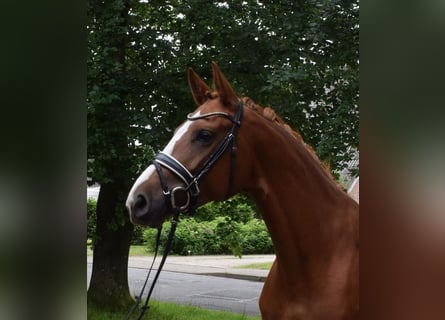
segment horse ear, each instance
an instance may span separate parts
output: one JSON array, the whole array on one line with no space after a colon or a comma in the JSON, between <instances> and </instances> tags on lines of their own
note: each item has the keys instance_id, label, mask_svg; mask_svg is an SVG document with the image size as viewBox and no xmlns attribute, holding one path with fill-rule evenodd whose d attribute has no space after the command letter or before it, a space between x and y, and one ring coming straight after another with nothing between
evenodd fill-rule
<instances>
[{"instance_id":1,"label":"horse ear","mask_svg":"<svg viewBox=\"0 0 445 320\"><path fill-rule=\"evenodd\" d=\"M192 92L193 97L195 101L198 106L203 104L208 99L207 94L207 93L212 91L211 90L208 86L196 73L192 68L188 68L188 80L189 86Z\"/></svg>"},{"instance_id":2,"label":"horse ear","mask_svg":"<svg viewBox=\"0 0 445 320\"><path fill-rule=\"evenodd\" d=\"M212 60L213 78L213 82L215 90L217 91L224 105L228 107L232 106L233 107L238 104L238 98L236 94L229 83L221 72L219 68L216 63Z\"/></svg>"}]
</instances>

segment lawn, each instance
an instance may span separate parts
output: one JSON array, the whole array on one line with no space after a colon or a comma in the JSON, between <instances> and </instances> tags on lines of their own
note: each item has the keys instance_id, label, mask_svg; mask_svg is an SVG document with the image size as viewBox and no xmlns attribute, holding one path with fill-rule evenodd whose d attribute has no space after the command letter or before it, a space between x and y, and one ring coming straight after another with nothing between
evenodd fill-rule
<instances>
[{"instance_id":1,"label":"lawn","mask_svg":"<svg viewBox=\"0 0 445 320\"><path fill-rule=\"evenodd\" d=\"M146 245L131 245L130 248L130 256L142 256L153 255L153 252L150 251Z\"/></svg>"},{"instance_id":2,"label":"lawn","mask_svg":"<svg viewBox=\"0 0 445 320\"><path fill-rule=\"evenodd\" d=\"M172 303L154 301L150 303L150 307L142 319L147 320L207 320L211 319L226 320L260 320L260 316L252 317L246 315L220 311L215 311L204 309L199 307L180 305ZM90 320L121 320L125 318L127 314L127 311L123 312L108 312L95 309L89 306L87 318ZM137 318L137 314L132 316L135 320Z\"/></svg>"},{"instance_id":3,"label":"lawn","mask_svg":"<svg viewBox=\"0 0 445 320\"><path fill-rule=\"evenodd\" d=\"M154 254L150 251L149 250L147 246L141 245L131 245L130 248L130 256L143 256L152 255ZM89 245L88 247L87 245L87 254L88 256L92 256L93 254L93 252Z\"/></svg>"},{"instance_id":4,"label":"lawn","mask_svg":"<svg viewBox=\"0 0 445 320\"><path fill-rule=\"evenodd\" d=\"M237 268L255 269L270 270L271 267L273 262L265 262L263 263L255 263L243 265L242 265Z\"/></svg>"},{"instance_id":5,"label":"lawn","mask_svg":"<svg viewBox=\"0 0 445 320\"><path fill-rule=\"evenodd\" d=\"M213 311L194 306L181 305L172 303L154 301L150 303L150 308L143 317L144 320L150 319L151 320L207 320L211 319L226 320L260 320L260 317L251 317L243 314L239 314L221 311ZM128 312L113 312L98 310L88 305L88 320L121 320L125 318ZM130 256L141 256L152 255L152 252L148 251L147 246L137 245L132 245L130 248ZM271 263L260 263L241 266L241 268L270 269ZM89 247L87 250L88 255L92 255L92 251ZM133 319L137 319L137 315L133 315Z\"/></svg>"}]
</instances>

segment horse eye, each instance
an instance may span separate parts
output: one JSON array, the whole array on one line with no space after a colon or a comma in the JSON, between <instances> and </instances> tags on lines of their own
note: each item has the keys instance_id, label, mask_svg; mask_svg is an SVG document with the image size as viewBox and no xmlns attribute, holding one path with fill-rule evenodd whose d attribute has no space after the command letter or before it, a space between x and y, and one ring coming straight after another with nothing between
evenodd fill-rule
<instances>
[{"instance_id":1,"label":"horse eye","mask_svg":"<svg viewBox=\"0 0 445 320\"><path fill-rule=\"evenodd\" d=\"M213 140L214 136L213 133L207 130L199 130L196 135L195 138L195 140L203 144L210 144Z\"/></svg>"}]
</instances>

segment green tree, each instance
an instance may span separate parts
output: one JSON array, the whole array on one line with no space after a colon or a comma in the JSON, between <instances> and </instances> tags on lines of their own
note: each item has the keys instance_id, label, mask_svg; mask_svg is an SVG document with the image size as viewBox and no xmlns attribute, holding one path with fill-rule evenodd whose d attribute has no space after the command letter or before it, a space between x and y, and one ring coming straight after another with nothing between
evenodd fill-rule
<instances>
[{"instance_id":1,"label":"green tree","mask_svg":"<svg viewBox=\"0 0 445 320\"><path fill-rule=\"evenodd\" d=\"M136 175L144 168L152 156L168 139L174 126L178 123L178 107L186 95L182 93L176 101L170 84L177 82L173 77L178 76L178 71L167 68L167 61L173 60L173 51L170 42L162 37L162 31L164 18L155 5L131 0L100 1L88 0L88 40L87 79L88 177L101 185L96 208L92 275L88 292L88 302L103 307L119 309L130 305L132 301L128 288L127 270L128 266L128 254L134 227L129 221L125 206L125 199ZM181 72L182 84L186 83L185 72ZM192 105L189 97L189 111Z\"/></svg>"},{"instance_id":2,"label":"green tree","mask_svg":"<svg viewBox=\"0 0 445 320\"><path fill-rule=\"evenodd\" d=\"M129 186L128 177L131 173L131 155L128 145L127 135L131 122L126 105L126 98L129 92L127 74L126 49L129 40L127 35L129 15L129 1L112 1L108 2L90 1L88 5L88 77L87 82L88 152L88 173L92 180L101 184L96 210L96 234L95 238L92 275L88 292L88 302L103 306L126 307L133 302L128 290L127 269L128 254L133 228L132 224L125 218L123 205L125 193Z\"/></svg>"},{"instance_id":3,"label":"green tree","mask_svg":"<svg viewBox=\"0 0 445 320\"><path fill-rule=\"evenodd\" d=\"M177 44L178 58L193 66L204 77L210 78L209 60L216 60L237 91L249 96L259 103L272 106L293 127L301 132L306 142L312 145L321 159L329 164L334 171L344 168L358 146L358 1L298 1L260 2L253 0L238 2L229 2L192 0L179 2L172 9L172 15L178 17L167 31Z\"/></svg>"}]
</instances>

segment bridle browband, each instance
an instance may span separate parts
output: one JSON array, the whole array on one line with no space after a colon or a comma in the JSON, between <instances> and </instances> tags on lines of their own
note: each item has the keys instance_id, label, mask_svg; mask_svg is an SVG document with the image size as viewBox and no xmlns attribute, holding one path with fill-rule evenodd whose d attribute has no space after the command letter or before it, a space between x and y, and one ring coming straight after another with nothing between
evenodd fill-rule
<instances>
[{"instance_id":1,"label":"bridle browband","mask_svg":"<svg viewBox=\"0 0 445 320\"><path fill-rule=\"evenodd\" d=\"M221 157L232 142L231 157L231 164L229 176L229 185L226 197L227 198L231 195L234 180L237 154L237 135L240 127L243 114L243 105L242 100L239 100L238 108L234 117L227 113L223 112L212 112L196 116L188 115L187 118L190 122L215 116L222 116L230 120L233 124L231 129L227 134L213 153L209 157L198 172L194 175L174 157L165 153L160 152L149 162L154 165L160 180L163 191L165 202L168 208L173 211L173 215L172 224L164 250L163 256L150 288L145 302L138 315L138 320L142 318L148 308L148 304L155 285L171 248L175 232L181 212L193 214L197 206L197 200L200 192L198 184L203 175L208 172ZM158 228L156 243L155 253L152 264L140 293L125 319L128 320L133 315L140 303L155 260L157 255L161 233L161 228ZM184 182L186 186L178 186L170 189L162 172L161 167L167 168ZM174 195L182 193L186 200L182 204Z\"/></svg>"},{"instance_id":2,"label":"bridle browband","mask_svg":"<svg viewBox=\"0 0 445 320\"><path fill-rule=\"evenodd\" d=\"M213 166L222 156L231 143L232 144L231 153L231 164L229 176L229 186L226 195L226 199L231 195L234 180L237 154L237 135L240 127L243 114L243 105L242 100L239 100L238 108L234 117L227 112L212 112L201 115L194 116L190 114L186 117L190 121L194 121L211 117L218 116L224 117L232 122L232 128L225 136L219 145L206 161L198 172L194 175L174 157L168 154L161 152L156 155L151 161L155 168L159 177L163 192L166 205L171 210L190 214L194 214L197 207L197 202L200 191L198 184L201 179ZM186 185L169 188L161 168L162 167L166 168L178 177ZM182 194L182 199L179 198Z\"/></svg>"}]
</instances>

